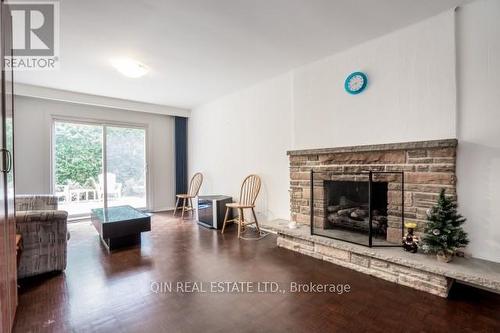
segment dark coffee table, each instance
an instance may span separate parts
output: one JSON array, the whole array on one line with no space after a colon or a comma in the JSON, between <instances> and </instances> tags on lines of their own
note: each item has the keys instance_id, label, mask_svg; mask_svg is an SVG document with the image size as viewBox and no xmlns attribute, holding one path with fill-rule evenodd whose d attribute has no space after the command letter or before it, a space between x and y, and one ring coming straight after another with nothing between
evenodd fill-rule
<instances>
[{"instance_id":1,"label":"dark coffee table","mask_svg":"<svg viewBox=\"0 0 500 333\"><path fill-rule=\"evenodd\" d=\"M151 231L151 220L150 215L142 212L130 206L125 206L120 206L95 209L91 209L91 219L93 224L98 232L103 243L109 252L121 247L126 247L140 244L141 240L141 232Z\"/></svg>"}]
</instances>

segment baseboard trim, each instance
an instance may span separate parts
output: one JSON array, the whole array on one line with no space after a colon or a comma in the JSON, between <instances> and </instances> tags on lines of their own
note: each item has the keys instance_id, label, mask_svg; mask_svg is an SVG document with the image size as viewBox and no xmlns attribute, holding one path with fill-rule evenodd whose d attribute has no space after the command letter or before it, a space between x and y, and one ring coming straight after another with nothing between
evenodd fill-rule
<instances>
[{"instance_id":1,"label":"baseboard trim","mask_svg":"<svg viewBox=\"0 0 500 333\"><path fill-rule=\"evenodd\" d=\"M175 207L161 207L163 208L158 208L151 211L153 213L169 212L174 211Z\"/></svg>"}]
</instances>

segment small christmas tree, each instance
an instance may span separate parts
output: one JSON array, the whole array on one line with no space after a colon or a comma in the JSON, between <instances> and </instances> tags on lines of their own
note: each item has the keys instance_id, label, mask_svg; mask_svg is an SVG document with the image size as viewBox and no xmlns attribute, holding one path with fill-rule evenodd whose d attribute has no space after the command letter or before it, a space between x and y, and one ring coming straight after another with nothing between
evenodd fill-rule
<instances>
[{"instance_id":1,"label":"small christmas tree","mask_svg":"<svg viewBox=\"0 0 500 333\"><path fill-rule=\"evenodd\" d=\"M422 248L424 252L437 254L438 260L449 262L458 248L466 246L469 242L466 232L462 228L462 224L467 220L457 212L457 204L445 196L445 189L442 189L438 199L437 205L432 208L428 214L428 221L422 241Z\"/></svg>"}]
</instances>

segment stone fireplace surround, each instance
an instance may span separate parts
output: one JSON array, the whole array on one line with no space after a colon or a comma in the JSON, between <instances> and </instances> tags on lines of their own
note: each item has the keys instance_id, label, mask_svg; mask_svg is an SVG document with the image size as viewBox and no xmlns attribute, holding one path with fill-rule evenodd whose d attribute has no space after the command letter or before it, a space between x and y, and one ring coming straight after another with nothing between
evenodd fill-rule
<instances>
[{"instance_id":1,"label":"stone fireplace surround","mask_svg":"<svg viewBox=\"0 0 500 333\"><path fill-rule=\"evenodd\" d=\"M441 263L433 256L420 253L414 254L403 251L400 247L373 248L317 235L311 235L309 208L310 189L309 184L311 169L335 172L357 172L370 170L405 171L405 219L417 222L420 232L426 222L426 210L434 205L441 188L445 188L448 195L456 199L456 187L455 164L457 139L402 143L338 148L289 151L290 163L290 189L291 219L299 223L299 228L293 229L288 228L289 221L281 220L264 221L260 223L262 228L277 234L277 246L392 282L443 297L447 297L451 286L455 280L500 293L500 264L472 258L455 258L452 263ZM320 193L314 193L314 200L320 200L316 208L319 214L324 203ZM389 206L398 206L397 196L390 195ZM393 241L400 241L401 231L396 229ZM394 184L387 190L401 193ZM323 187L318 187L318 191L324 191Z\"/></svg>"},{"instance_id":2,"label":"stone fireplace surround","mask_svg":"<svg viewBox=\"0 0 500 333\"><path fill-rule=\"evenodd\" d=\"M349 174L370 171L401 171L405 172L404 214L405 220L417 223L417 233L423 231L426 221L427 210L435 204L441 189L445 188L447 194L456 200L456 176L455 172L457 139L453 139L348 147L289 151L290 171L290 198L291 220L303 224L310 224L310 171L320 172L318 179L323 180L333 180L338 178L341 173ZM401 176L390 174L383 175L375 174L379 181L388 181L388 217L387 240L392 243L399 243L401 239L401 214L402 210L401 187ZM314 185L314 226L321 226L325 220L325 195L323 186Z\"/></svg>"}]
</instances>

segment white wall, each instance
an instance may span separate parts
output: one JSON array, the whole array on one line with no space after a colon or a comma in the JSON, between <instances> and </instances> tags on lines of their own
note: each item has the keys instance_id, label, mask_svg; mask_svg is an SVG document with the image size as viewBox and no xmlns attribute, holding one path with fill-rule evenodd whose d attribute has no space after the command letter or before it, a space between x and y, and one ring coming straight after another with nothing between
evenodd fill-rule
<instances>
[{"instance_id":1,"label":"white wall","mask_svg":"<svg viewBox=\"0 0 500 333\"><path fill-rule=\"evenodd\" d=\"M161 210L174 207L175 192L174 127L173 117L168 116L128 111L71 103L16 96L15 101L15 136L16 194L31 194L50 193L50 167L51 151L50 142L52 117L56 116L95 119L110 121L117 121L142 124L146 125L148 129L148 147L150 159L149 163L150 209L155 210Z\"/></svg>"},{"instance_id":2,"label":"white wall","mask_svg":"<svg viewBox=\"0 0 500 333\"><path fill-rule=\"evenodd\" d=\"M454 29L453 10L443 14L305 66L294 71L294 116L295 120L294 141L296 149L346 146L451 138L455 137L455 110L456 106ZM364 92L355 96L347 94L344 89L344 81L348 74L357 70L367 73L368 85Z\"/></svg>"},{"instance_id":3,"label":"white wall","mask_svg":"<svg viewBox=\"0 0 500 333\"><path fill-rule=\"evenodd\" d=\"M262 177L263 185L257 204L257 212L265 218L289 217L288 180L288 161L285 151L291 147L291 80L290 75L285 75L213 102L192 111L188 125L189 141L189 174L200 171L206 176L201 190L201 194L224 194L238 198L241 183L246 174L255 173Z\"/></svg>"},{"instance_id":4,"label":"white wall","mask_svg":"<svg viewBox=\"0 0 500 333\"><path fill-rule=\"evenodd\" d=\"M454 30L452 13L448 12L418 24L356 47L345 52L302 67L243 91L235 93L193 110L189 122L189 172L203 171L207 179L203 187L204 193L216 193L236 195L242 178L246 173L255 172L263 175L265 190L257 209L268 218L289 218L289 174L286 150L308 148L446 138L455 137L455 125ZM354 70L365 70L372 82L363 94L356 96L346 94L343 87L345 77Z\"/></svg>"},{"instance_id":5,"label":"white wall","mask_svg":"<svg viewBox=\"0 0 500 333\"><path fill-rule=\"evenodd\" d=\"M481 0L469 4L460 9L456 15L451 11L329 57L293 70L287 74L195 109L189 123L189 167L191 172L202 171L208 177L203 192L236 195L240 179L250 171L264 174L265 194L260 202L259 210L270 218L289 218L288 177L286 150L452 138L458 137L459 145L457 166L459 209L468 219L466 227L470 235L471 243L468 249L473 256L500 262L500 105L500 2L496 0ZM360 95L352 96L344 92L343 83L346 76L357 69L368 73L369 84L367 90Z\"/></svg>"},{"instance_id":6,"label":"white wall","mask_svg":"<svg viewBox=\"0 0 500 333\"><path fill-rule=\"evenodd\" d=\"M474 256L500 262L500 0L482 0L463 7L457 12L458 96L458 162L457 167L459 208L468 219L467 226L471 241L469 248Z\"/></svg>"}]
</instances>

